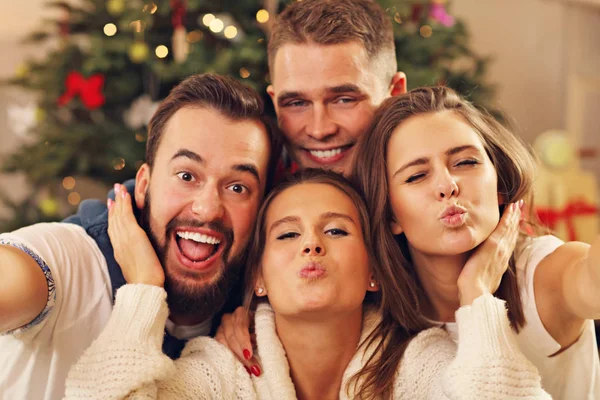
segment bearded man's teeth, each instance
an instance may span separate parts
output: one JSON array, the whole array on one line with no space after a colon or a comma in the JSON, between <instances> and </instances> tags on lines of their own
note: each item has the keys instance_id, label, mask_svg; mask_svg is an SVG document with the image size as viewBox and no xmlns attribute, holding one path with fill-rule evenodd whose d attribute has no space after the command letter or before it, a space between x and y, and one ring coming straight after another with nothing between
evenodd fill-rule
<instances>
[{"instance_id":1,"label":"bearded man's teeth","mask_svg":"<svg viewBox=\"0 0 600 400\"><path fill-rule=\"evenodd\" d=\"M178 237L188 240L191 240L200 243L204 243L214 245L219 244L220 240L217 238L209 235L201 234L197 232L180 231L176 233Z\"/></svg>"},{"instance_id":2,"label":"bearded man's teeth","mask_svg":"<svg viewBox=\"0 0 600 400\"><path fill-rule=\"evenodd\" d=\"M320 150L310 150L311 155L312 155L319 158L329 158L337 155L341 153L343 150L342 148L339 148L335 149L322 151Z\"/></svg>"}]
</instances>

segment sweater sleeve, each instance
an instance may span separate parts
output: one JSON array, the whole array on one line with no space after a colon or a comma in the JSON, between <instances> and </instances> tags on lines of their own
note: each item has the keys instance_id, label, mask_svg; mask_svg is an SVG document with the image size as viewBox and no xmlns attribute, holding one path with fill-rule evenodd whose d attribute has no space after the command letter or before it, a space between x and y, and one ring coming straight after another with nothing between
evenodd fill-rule
<instances>
[{"instance_id":1,"label":"sweater sleeve","mask_svg":"<svg viewBox=\"0 0 600 400\"><path fill-rule=\"evenodd\" d=\"M105 399L138 398L153 398L156 394L155 382L167 378L175 372L174 362L162 353L161 349L168 310L166 302L166 293L163 288L148 285L128 284L118 289L113 311L105 329L70 370L66 384L66 399L84 399L101 398ZM139 396L132 393L139 389Z\"/></svg>"},{"instance_id":2,"label":"sweater sleeve","mask_svg":"<svg viewBox=\"0 0 600 400\"><path fill-rule=\"evenodd\" d=\"M538 371L519 350L515 335L510 326L504 302L490 295L484 295L475 300L471 306L463 306L455 313L459 332L459 343L457 348L446 333L438 328L433 328L419 334L409 345L405 353L394 390L394 398L400 398L408 393L411 398L428 399L536 399L548 399L552 398L541 388L541 381Z\"/></svg>"},{"instance_id":3,"label":"sweater sleeve","mask_svg":"<svg viewBox=\"0 0 600 400\"><path fill-rule=\"evenodd\" d=\"M178 360L174 361L162 353L162 343L168 311L165 289L149 285L129 284L118 289L112 315L105 329L70 371L66 385L66 399L121 399L134 400L169 399L194 400L224 399L255 400L255 395L251 379L243 366L228 349L211 338L201 337L189 341Z\"/></svg>"}]
</instances>

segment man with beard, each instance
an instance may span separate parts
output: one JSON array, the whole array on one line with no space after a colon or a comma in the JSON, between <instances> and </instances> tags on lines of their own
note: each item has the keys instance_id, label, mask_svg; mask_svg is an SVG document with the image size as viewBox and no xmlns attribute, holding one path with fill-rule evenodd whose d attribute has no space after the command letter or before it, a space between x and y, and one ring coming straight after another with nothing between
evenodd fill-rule
<instances>
[{"instance_id":1,"label":"man with beard","mask_svg":"<svg viewBox=\"0 0 600 400\"><path fill-rule=\"evenodd\" d=\"M272 137L272 132L262 120L263 104L257 93L232 79L207 74L190 77L177 86L160 106L150 122L145 163L137 173L134 187L115 185L114 195L121 195L129 189L137 207L141 228L147 233L163 265L170 312L164 348L169 355L176 357L182 346L181 340L211 333L213 319L222 309L235 282L260 203L272 177L278 149ZM0 235L0 332L4 332L0 339L0 398L56 399L63 397L65 380L70 367L103 329L111 313L114 291L126 282L114 257L109 237L106 205L98 201L85 201L76 214L62 223L38 224ZM141 244L131 241L133 248Z\"/></svg>"}]
</instances>

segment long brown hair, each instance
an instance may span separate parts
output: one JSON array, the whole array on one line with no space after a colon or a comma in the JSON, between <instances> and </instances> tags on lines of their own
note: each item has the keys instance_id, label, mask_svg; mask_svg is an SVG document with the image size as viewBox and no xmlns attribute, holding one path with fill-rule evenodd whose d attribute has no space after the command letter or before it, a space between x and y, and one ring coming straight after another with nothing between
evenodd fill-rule
<instances>
[{"instance_id":1,"label":"long brown hair","mask_svg":"<svg viewBox=\"0 0 600 400\"><path fill-rule=\"evenodd\" d=\"M364 303L372 303L378 308L382 316L381 321L360 346L373 349L373 353L364 366L350 381L346 390L351 391L354 398L369 399L390 393L399 362L410 337L429 326L415 309L417 298L415 293L403 271L398 271L397 267L386 258L377 253L371 233L373 229L363 194L341 175L333 172L319 169L306 169L290 177L272 190L265 200L258 214L254 235L248 253L245 281L245 306L249 309L254 307L258 299L253 296L255 286L261 266L266 237L266 216L269 206L276 197L286 190L294 186L307 183L316 183L329 185L341 191L351 199L358 212L363 237L373 275L380 287L380 292L368 292Z\"/></svg>"},{"instance_id":2,"label":"long brown hair","mask_svg":"<svg viewBox=\"0 0 600 400\"><path fill-rule=\"evenodd\" d=\"M466 120L480 137L487 153L496 170L498 179L498 191L503 197L505 204L500 205L500 214L504 213L505 205L523 199L532 208L532 187L535 171L535 159L529 147L486 112L478 109L447 87L426 87L413 90L405 95L387 99L376 112L373 123L357 151L353 179L365 194L370 208L374 236L386 232L382 237L374 237L376 251L394 261L403 274L410 276L419 293L419 298L426 298L412 264L405 235L401 234L391 243L390 223L395 217L389 201L389 188L387 180L387 148L394 131L402 122L415 115L447 111L455 112ZM518 332L525 323L517 282L515 258L514 253L510 259L508 268L495 295L507 301L508 315L514 330Z\"/></svg>"}]
</instances>

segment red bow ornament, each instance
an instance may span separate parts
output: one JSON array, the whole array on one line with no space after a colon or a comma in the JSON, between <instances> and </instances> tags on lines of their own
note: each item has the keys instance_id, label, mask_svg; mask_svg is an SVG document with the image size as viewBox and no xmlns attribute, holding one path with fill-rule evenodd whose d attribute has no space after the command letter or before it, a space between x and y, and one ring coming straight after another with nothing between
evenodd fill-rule
<instances>
[{"instance_id":1,"label":"red bow ornament","mask_svg":"<svg viewBox=\"0 0 600 400\"><path fill-rule=\"evenodd\" d=\"M65 80L66 92L58 98L58 103L61 107L67 104L78 94L85 107L91 110L101 107L105 102L105 97L102 93L105 77L99 73L93 75L87 79L82 76L79 72L71 71Z\"/></svg>"},{"instance_id":2,"label":"red bow ornament","mask_svg":"<svg viewBox=\"0 0 600 400\"><path fill-rule=\"evenodd\" d=\"M577 234L574 223L573 217L578 216L585 216L594 215L598 212L598 208L592 204L589 204L582 200L577 200L567 204L565 208L561 210L543 207L539 207L535 210L541 223L553 230L559 220L564 220L566 224L568 233L568 240L573 241L577 240Z\"/></svg>"}]
</instances>

